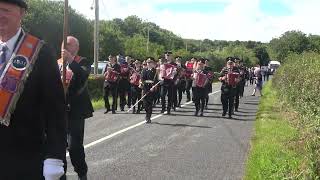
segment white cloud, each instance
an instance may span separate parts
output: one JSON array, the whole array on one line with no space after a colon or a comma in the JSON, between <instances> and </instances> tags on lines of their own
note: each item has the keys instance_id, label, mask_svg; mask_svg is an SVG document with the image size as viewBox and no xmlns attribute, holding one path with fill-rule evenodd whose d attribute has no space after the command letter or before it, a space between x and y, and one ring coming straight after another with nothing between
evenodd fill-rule
<instances>
[{"instance_id":1,"label":"white cloud","mask_svg":"<svg viewBox=\"0 0 320 180\"><path fill-rule=\"evenodd\" d=\"M222 11L218 13L182 12L175 12L167 10L160 11L155 9L155 4L170 2L184 3L189 2L198 3L201 1L193 0L114 0L100 0L100 19L124 18L130 15L136 15L143 19L156 23L162 28L167 29L184 38L202 39L237 40L253 40L267 42L274 37L278 37L287 30L300 30L306 33L320 34L320 25L317 21L317 13L320 6L320 1L316 0L282 0L293 13L288 16L272 16L264 14L259 8L259 4L260 0L203 0L200 2L222 2L227 3L227 7ZM89 9L94 0L84 0L80 4L78 0L69 0L71 6L81 13L92 19L94 18L94 11Z\"/></svg>"}]
</instances>

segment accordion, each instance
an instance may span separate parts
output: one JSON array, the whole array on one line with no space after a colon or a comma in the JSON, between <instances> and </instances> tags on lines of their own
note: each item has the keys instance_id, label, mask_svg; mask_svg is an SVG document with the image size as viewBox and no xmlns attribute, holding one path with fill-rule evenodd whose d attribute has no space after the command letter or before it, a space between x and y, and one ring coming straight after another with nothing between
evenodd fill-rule
<instances>
[{"instance_id":1,"label":"accordion","mask_svg":"<svg viewBox=\"0 0 320 180\"><path fill-rule=\"evenodd\" d=\"M120 73L123 77L124 76L128 75L130 69L128 65L126 64L121 64L120 67Z\"/></svg>"},{"instance_id":2,"label":"accordion","mask_svg":"<svg viewBox=\"0 0 320 180\"><path fill-rule=\"evenodd\" d=\"M106 80L110 82L116 82L118 78L117 73L117 72L113 70L109 70L109 72L108 70L105 77L105 81Z\"/></svg>"},{"instance_id":3,"label":"accordion","mask_svg":"<svg viewBox=\"0 0 320 180\"><path fill-rule=\"evenodd\" d=\"M172 79L170 80L174 79L174 77L176 73L176 66L175 66L171 64L164 64L160 66L160 77L162 77L164 79Z\"/></svg>"},{"instance_id":4,"label":"accordion","mask_svg":"<svg viewBox=\"0 0 320 180\"><path fill-rule=\"evenodd\" d=\"M203 88L206 84L208 79L207 74L205 74L201 72L195 72L194 74L195 84L197 87L201 87Z\"/></svg>"},{"instance_id":5,"label":"accordion","mask_svg":"<svg viewBox=\"0 0 320 180\"><path fill-rule=\"evenodd\" d=\"M191 63L187 63L186 67L186 71L185 76L188 78L190 78L193 72L193 65L195 64Z\"/></svg>"},{"instance_id":6,"label":"accordion","mask_svg":"<svg viewBox=\"0 0 320 180\"><path fill-rule=\"evenodd\" d=\"M227 75L227 84L234 87L236 86L238 82L236 81L240 76L240 74L235 72L229 72Z\"/></svg>"},{"instance_id":7,"label":"accordion","mask_svg":"<svg viewBox=\"0 0 320 180\"><path fill-rule=\"evenodd\" d=\"M134 85L139 86L140 78L141 80L141 75L139 73L135 72L135 74L134 72L130 78L130 83Z\"/></svg>"}]
</instances>

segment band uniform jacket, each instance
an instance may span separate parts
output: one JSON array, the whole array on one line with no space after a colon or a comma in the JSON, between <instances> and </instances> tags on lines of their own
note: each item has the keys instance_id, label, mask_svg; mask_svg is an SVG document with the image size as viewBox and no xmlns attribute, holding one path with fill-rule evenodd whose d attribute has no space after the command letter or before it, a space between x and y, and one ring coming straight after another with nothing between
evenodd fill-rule
<instances>
[{"instance_id":1,"label":"band uniform jacket","mask_svg":"<svg viewBox=\"0 0 320 180\"><path fill-rule=\"evenodd\" d=\"M70 64L69 63L69 68L72 70L73 74L70 84L68 88L67 98L68 108L69 114L71 118L80 118L85 119L93 116L92 112L94 112L89 93L88 88L88 78L90 73L91 63L87 58L81 57L81 61L78 63L74 61Z\"/></svg>"},{"instance_id":2,"label":"band uniform jacket","mask_svg":"<svg viewBox=\"0 0 320 180\"><path fill-rule=\"evenodd\" d=\"M24 85L24 89L16 105L16 107L11 117L10 125L7 127L0 124L0 170L1 168L0 179L6 172L10 175L19 173L22 167L27 168L31 165L36 165L40 168L43 164L43 159L47 158L64 159L66 154L66 124L65 117L66 107L63 86L61 81L59 69L55 58L49 47L45 44L41 49L39 53L33 69L26 81ZM21 39L23 33L21 33L17 42ZM29 177L21 177L22 179Z\"/></svg>"},{"instance_id":3,"label":"band uniform jacket","mask_svg":"<svg viewBox=\"0 0 320 180\"><path fill-rule=\"evenodd\" d=\"M116 63L113 65L112 65L109 63L107 63L104 70L104 74L106 72L108 67L111 66L109 67L113 68L113 70L117 72L117 73L120 74L121 68L119 64L117 63ZM119 75L118 75L118 80L116 82L112 82L105 80L104 83L104 88L109 86L112 85L117 85L119 81Z\"/></svg>"}]
</instances>

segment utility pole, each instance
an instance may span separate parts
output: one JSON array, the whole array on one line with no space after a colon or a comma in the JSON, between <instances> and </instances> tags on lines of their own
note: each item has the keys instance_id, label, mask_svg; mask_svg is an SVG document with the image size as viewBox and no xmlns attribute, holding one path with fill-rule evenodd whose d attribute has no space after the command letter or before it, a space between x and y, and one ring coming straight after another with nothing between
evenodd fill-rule
<instances>
[{"instance_id":1,"label":"utility pole","mask_svg":"<svg viewBox=\"0 0 320 180\"><path fill-rule=\"evenodd\" d=\"M98 68L99 52L99 0L95 0L95 16L94 33L94 74L97 75L98 73Z\"/></svg>"},{"instance_id":2,"label":"utility pole","mask_svg":"<svg viewBox=\"0 0 320 180\"><path fill-rule=\"evenodd\" d=\"M148 23L147 32L147 56L149 53L149 37L150 39L149 30L150 32L149 28L149 24Z\"/></svg>"},{"instance_id":3,"label":"utility pole","mask_svg":"<svg viewBox=\"0 0 320 180\"><path fill-rule=\"evenodd\" d=\"M188 51L188 42L186 42L186 51Z\"/></svg>"}]
</instances>

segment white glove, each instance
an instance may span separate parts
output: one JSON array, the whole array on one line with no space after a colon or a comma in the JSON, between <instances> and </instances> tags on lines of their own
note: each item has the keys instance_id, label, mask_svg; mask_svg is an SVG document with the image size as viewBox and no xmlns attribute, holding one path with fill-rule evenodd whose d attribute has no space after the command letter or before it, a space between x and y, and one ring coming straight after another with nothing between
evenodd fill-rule
<instances>
[{"instance_id":1,"label":"white glove","mask_svg":"<svg viewBox=\"0 0 320 180\"><path fill-rule=\"evenodd\" d=\"M45 178L45 180L59 180L60 177L64 174L64 170L63 166L64 164L62 160L56 159L51 159L49 158L44 161L43 171L43 175Z\"/></svg>"}]
</instances>

